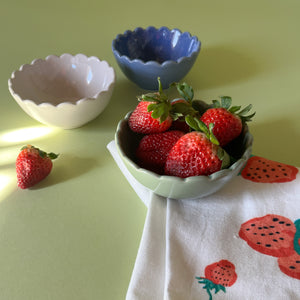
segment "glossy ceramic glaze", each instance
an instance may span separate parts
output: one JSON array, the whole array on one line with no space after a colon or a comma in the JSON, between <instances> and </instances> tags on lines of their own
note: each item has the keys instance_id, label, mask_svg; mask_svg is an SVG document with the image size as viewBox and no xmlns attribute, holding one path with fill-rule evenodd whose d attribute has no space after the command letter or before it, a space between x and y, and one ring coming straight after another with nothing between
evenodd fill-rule
<instances>
[{"instance_id":1,"label":"glossy ceramic glaze","mask_svg":"<svg viewBox=\"0 0 300 300\"><path fill-rule=\"evenodd\" d=\"M64 54L60 56L51 55L43 59L34 60L31 64L22 65L19 70L14 72L8 82L10 92L22 109L30 116L43 124L69 129L79 127L97 117L105 108L109 102L113 91L115 80L115 73L113 68L109 66L106 61L101 61L95 57L88 57L82 54L78 54L74 56L68 54Z\"/></svg>"},{"instance_id":2,"label":"glossy ceramic glaze","mask_svg":"<svg viewBox=\"0 0 300 300\"><path fill-rule=\"evenodd\" d=\"M173 176L162 176L147 170L139 167L135 162L134 153L141 136L136 134L131 131L128 125L128 118L130 114L129 112L124 119L119 122L115 135L115 140L118 151L122 160L131 174L142 184L157 194L165 197L177 199L188 199L201 198L216 192L226 185L231 179L238 175L251 155L253 138L246 127L243 133L231 146L233 149L226 150L231 154L237 156L237 161L228 168L214 173L208 176L196 176L185 178L181 178Z\"/></svg>"},{"instance_id":3,"label":"glossy ceramic glaze","mask_svg":"<svg viewBox=\"0 0 300 300\"><path fill-rule=\"evenodd\" d=\"M160 77L163 88L168 88L171 83L179 81L189 72L196 60L201 48L201 44L196 36L192 36L187 32L182 33L180 30L176 29L171 30L166 27L157 28L151 26L144 29L139 27L132 31L128 30L118 36L113 40L112 49L119 66L126 76L140 87L149 90L156 90L158 87L157 78Z\"/></svg>"}]
</instances>

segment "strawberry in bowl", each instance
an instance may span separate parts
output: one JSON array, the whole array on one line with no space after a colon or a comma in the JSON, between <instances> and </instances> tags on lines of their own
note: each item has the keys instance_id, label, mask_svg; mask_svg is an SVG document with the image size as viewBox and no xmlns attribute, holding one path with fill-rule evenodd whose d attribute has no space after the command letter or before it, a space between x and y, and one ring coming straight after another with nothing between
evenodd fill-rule
<instances>
[{"instance_id":1,"label":"strawberry in bowl","mask_svg":"<svg viewBox=\"0 0 300 300\"><path fill-rule=\"evenodd\" d=\"M118 152L122 160L129 171L140 183L157 194L165 197L177 199L189 199L200 198L212 194L219 190L238 174L242 169L251 155L253 139L246 123L239 115L232 116L240 120L242 125L239 134L232 137L226 143L221 145L214 133L215 124L211 122L207 125L200 119L209 109L213 108L214 103L208 104L199 100L193 100L193 91L191 87L185 84L174 84L169 88L177 88L181 101L170 99L163 91L159 81L159 92L139 96L139 103L133 111L128 113L119 123L115 135L115 140ZM172 125L179 121L184 121L188 126L188 132Z\"/></svg>"}]
</instances>

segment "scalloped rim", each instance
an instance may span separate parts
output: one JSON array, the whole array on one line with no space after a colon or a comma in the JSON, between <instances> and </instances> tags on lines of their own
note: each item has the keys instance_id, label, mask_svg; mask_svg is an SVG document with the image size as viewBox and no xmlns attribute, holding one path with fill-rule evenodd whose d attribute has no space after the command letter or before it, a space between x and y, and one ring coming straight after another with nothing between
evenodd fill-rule
<instances>
[{"instance_id":1,"label":"scalloped rim","mask_svg":"<svg viewBox=\"0 0 300 300\"><path fill-rule=\"evenodd\" d=\"M197 37L198 36L193 36L188 32L187 31L183 32L180 30L176 28L172 29L167 28L169 27L164 26L157 28L153 26L148 26L148 27L144 29L140 27L138 27L133 30L127 30L122 34L118 34L112 43L112 49L115 54L120 58L124 59L130 63L137 63L142 64L147 66L152 65L157 66L161 66L163 67L176 64L179 64L184 61L187 60L191 59L199 54L201 47L201 43ZM181 57L176 60L167 60L162 63L158 63L157 61L150 61L144 62L143 60L139 59L131 59L127 56L126 55L122 55L117 49L116 51L115 45L116 41L121 37L125 36L137 31L138 30L148 31L150 29L154 29L158 31L165 29L169 30L170 32L175 31L180 33L180 35L184 34L188 34L190 38L196 40L197 43L198 41L198 46L196 51L192 51L190 55Z\"/></svg>"},{"instance_id":2,"label":"scalloped rim","mask_svg":"<svg viewBox=\"0 0 300 300\"><path fill-rule=\"evenodd\" d=\"M121 129L122 123L126 122L131 112L128 112L125 117L125 118L121 120L118 124L117 129L115 135L115 139L118 150L122 156L127 162L129 164L134 168L140 173L148 174L154 177L160 181L171 181L169 180L180 182L194 182L199 181L199 179L210 181L214 181L226 176L230 173L237 169L242 165L246 163L250 156L252 151L253 137L248 131L247 136L247 143L248 145L241 158L234 163L229 168L218 171L212 174L207 176L203 175L197 176L193 176L182 178L175 176L163 175L159 175L153 172L140 167L130 159L126 155L120 145L117 137Z\"/></svg>"},{"instance_id":3,"label":"scalloped rim","mask_svg":"<svg viewBox=\"0 0 300 300\"><path fill-rule=\"evenodd\" d=\"M23 102L28 102L32 103L37 106L45 106L58 107L67 105L71 105L74 106L79 105L83 102L88 101L95 100L102 94L104 94L110 91L110 90L113 86L115 82L116 76L114 68L110 66L108 62L104 60L100 60L99 58L95 56L91 56L89 57L81 53L74 55L68 53L64 53L60 56L56 55L49 55L44 59L39 58L35 59L30 63L21 65L18 69L12 72L11 76L8 81L8 86L10 91L12 95L17 97ZM54 105L49 102L45 102L38 104L34 101L30 99L23 99L19 94L14 91L12 81L15 77L16 73L21 72L22 72L25 67L30 66L34 66L37 62L42 61L46 61L52 58L52 57L59 58L59 59L65 56L75 57L80 56L82 57L88 61L94 59L101 63L104 63L107 67L108 69L112 71L113 76L111 81L108 87L95 94L95 95L91 97L78 99L75 103L69 102L68 101L59 103L60 104Z\"/></svg>"}]
</instances>

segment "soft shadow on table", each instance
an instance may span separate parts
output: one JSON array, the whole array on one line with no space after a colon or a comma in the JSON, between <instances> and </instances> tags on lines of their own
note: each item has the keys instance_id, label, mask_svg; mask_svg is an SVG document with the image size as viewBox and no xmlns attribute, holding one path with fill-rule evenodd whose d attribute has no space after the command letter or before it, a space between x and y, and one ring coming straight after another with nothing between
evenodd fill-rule
<instances>
[{"instance_id":1,"label":"soft shadow on table","mask_svg":"<svg viewBox=\"0 0 300 300\"><path fill-rule=\"evenodd\" d=\"M208 46L203 45L196 62L188 76L191 81L191 83L195 88L204 89L208 89L231 84L248 80L259 73L267 71L272 67L272 64L263 59L258 62L257 59L257 53L255 54L248 49L245 45L227 44Z\"/></svg>"},{"instance_id":2,"label":"soft shadow on table","mask_svg":"<svg viewBox=\"0 0 300 300\"><path fill-rule=\"evenodd\" d=\"M50 175L44 180L37 185L30 189L40 189L60 183L67 181L80 176L86 173L92 169L99 167L99 163L96 159L84 157L80 157L75 155L68 154L64 154L54 162L55 166L53 168Z\"/></svg>"},{"instance_id":3,"label":"soft shadow on table","mask_svg":"<svg viewBox=\"0 0 300 300\"><path fill-rule=\"evenodd\" d=\"M254 137L253 150L255 155L263 156L269 159L284 163L290 164L299 167L300 165L300 159L299 155L300 149L300 135L299 131L295 130L291 122L287 119L282 118L262 123L250 122L249 125L250 131Z\"/></svg>"},{"instance_id":4,"label":"soft shadow on table","mask_svg":"<svg viewBox=\"0 0 300 300\"><path fill-rule=\"evenodd\" d=\"M104 111L94 120L88 124L81 128L84 130L91 131L96 130L104 130L115 129L117 124L120 119L124 117L127 112L134 109L138 102L137 97L146 92L140 89L126 78L121 79L116 81L115 87L110 101Z\"/></svg>"}]
</instances>

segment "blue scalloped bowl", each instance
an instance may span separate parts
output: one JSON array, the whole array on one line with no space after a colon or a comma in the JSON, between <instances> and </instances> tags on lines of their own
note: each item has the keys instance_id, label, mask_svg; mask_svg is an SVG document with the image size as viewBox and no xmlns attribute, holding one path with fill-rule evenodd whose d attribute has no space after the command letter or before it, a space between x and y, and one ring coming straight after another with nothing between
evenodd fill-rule
<instances>
[{"instance_id":1,"label":"blue scalloped bowl","mask_svg":"<svg viewBox=\"0 0 300 300\"><path fill-rule=\"evenodd\" d=\"M145 29L139 27L132 31L128 30L123 34L119 34L112 42L112 51L120 68L127 77L129 79L143 89L150 90L158 90L158 84L157 78L160 77L163 89L168 88L171 83L180 81L184 78L193 66L200 51L201 43L196 36L192 36L187 32L182 33L179 29L173 29L171 30L166 27L157 28L150 26Z\"/></svg>"}]
</instances>

